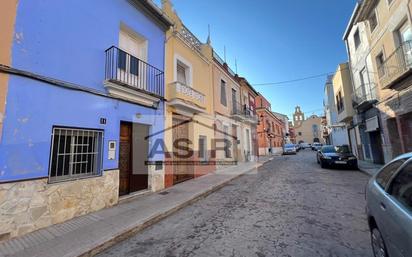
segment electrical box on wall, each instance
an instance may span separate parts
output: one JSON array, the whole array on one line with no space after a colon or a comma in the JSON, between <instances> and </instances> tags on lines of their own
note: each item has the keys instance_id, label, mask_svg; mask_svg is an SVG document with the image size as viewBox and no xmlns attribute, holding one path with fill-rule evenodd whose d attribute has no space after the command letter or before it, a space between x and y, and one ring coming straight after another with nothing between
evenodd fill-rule
<instances>
[{"instance_id":1,"label":"electrical box on wall","mask_svg":"<svg viewBox=\"0 0 412 257\"><path fill-rule=\"evenodd\" d=\"M116 158L116 141L113 140L108 142L109 147L108 148L108 159L111 160L115 160Z\"/></svg>"}]
</instances>

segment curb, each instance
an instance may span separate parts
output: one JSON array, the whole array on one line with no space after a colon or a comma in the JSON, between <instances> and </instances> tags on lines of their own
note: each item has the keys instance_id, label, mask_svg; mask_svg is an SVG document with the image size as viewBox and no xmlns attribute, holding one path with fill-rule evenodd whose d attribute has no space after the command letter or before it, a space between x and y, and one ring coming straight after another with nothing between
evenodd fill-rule
<instances>
[{"instance_id":1,"label":"curb","mask_svg":"<svg viewBox=\"0 0 412 257\"><path fill-rule=\"evenodd\" d=\"M92 248L93 249L86 250L82 253L76 256L83 257L89 257L94 256L115 245L139 233L139 232L152 225L159 222L167 217L184 208L200 200L222 188L234 180L246 174L255 169L259 168L265 164L273 159L273 157L261 163L259 163L254 167L225 181L218 185L216 185L205 191L193 196L191 199L173 208L162 213L156 215L150 218L146 221L141 224L134 227L126 230L114 236L110 239L105 242L99 244Z\"/></svg>"},{"instance_id":2,"label":"curb","mask_svg":"<svg viewBox=\"0 0 412 257\"><path fill-rule=\"evenodd\" d=\"M372 174L365 169L363 169L359 167L358 166L358 170L366 175L370 177L371 177L375 174Z\"/></svg>"}]
</instances>

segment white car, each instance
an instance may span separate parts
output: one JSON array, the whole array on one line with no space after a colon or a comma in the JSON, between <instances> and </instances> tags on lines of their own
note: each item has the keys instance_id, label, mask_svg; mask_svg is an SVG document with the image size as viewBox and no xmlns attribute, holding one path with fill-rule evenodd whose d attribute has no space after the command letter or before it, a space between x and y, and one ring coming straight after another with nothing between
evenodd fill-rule
<instances>
[{"instance_id":1,"label":"white car","mask_svg":"<svg viewBox=\"0 0 412 257\"><path fill-rule=\"evenodd\" d=\"M322 145L321 143L316 142L312 144L312 150L317 151L321 149Z\"/></svg>"},{"instance_id":2,"label":"white car","mask_svg":"<svg viewBox=\"0 0 412 257\"><path fill-rule=\"evenodd\" d=\"M311 148L311 145L308 143L300 143L300 146L302 149Z\"/></svg>"},{"instance_id":3,"label":"white car","mask_svg":"<svg viewBox=\"0 0 412 257\"><path fill-rule=\"evenodd\" d=\"M297 150L294 144L285 144L283 147L283 153L282 153L283 155L292 154L296 154L297 152Z\"/></svg>"}]
</instances>

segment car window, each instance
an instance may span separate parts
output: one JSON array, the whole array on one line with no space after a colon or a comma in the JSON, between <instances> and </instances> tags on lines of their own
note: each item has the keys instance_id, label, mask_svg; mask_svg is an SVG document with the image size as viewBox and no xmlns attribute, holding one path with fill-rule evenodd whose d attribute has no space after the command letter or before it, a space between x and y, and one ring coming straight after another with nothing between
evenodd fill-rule
<instances>
[{"instance_id":1,"label":"car window","mask_svg":"<svg viewBox=\"0 0 412 257\"><path fill-rule=\"evenodd\" d=\"M379 173L376 178L376 182L380 185L382 189L385 189L388 184L390 179L392 176L405 161L406 160L402 159L391 163L384 167Z\"/></svg>"},{"instance_id":2,"label":"car window","mask_svg":"<svg viewBox=\"0 0 412 257\"><path fill-rule=\"evenodd\" d=\"M324 153L335 153L336 151L335 147L333 146L326 146L322 147L321 151Z\"/></svg>"},{"instance_id":3,"label":"car window","mask_svg":"<svg viewBox=\"0 0 412 257\"><path fill-rule=\"evenodd\" d=\"M351 151L349 147L350 146L344 145L340 146L337 146L336 149L338 153L351 153Z\"/></svg>"},{"instance_id":4,"label":"car window","mask_svg":"<svg viewBox=\"0 0 412 257\"><path fill-rule=\"evenodd\" d=\"M391 195L395 198L403 205L407 208L412 211L412 162L409 162L398 174L392 182L390 191Z\"/></svg>"}]
</instances>

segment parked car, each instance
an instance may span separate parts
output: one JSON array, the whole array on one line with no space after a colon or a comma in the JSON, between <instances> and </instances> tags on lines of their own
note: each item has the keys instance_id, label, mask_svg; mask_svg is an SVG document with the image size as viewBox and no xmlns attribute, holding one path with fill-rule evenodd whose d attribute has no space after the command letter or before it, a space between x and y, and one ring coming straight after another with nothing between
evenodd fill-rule
<instances>
[{"instance_id":1,"label":"parked car","mask_svg":"<svg viewBox=\"0 0 412 257\"><path fill-rule=\"evenodd\" d=\"M301 148L299 144L295 144L296 151L298 152L302 149Z\"/></svg>"},{"instance_id":2,"label":"parked car","mask_svg":"<svg viewBox=\"0 0 412 257\"><path fill-rule=\"evenodd\" d=\"M321 149L322 145L321 143L316 142L314 143L313 143L311 148L315 151L316 150L317 151Z\"/></svg>"},{"instance_id":3,"label":"parked car","mask_svg":"<svg viewBox=\"0 0 412 257\"><path fill-rule=\"evenodd\" d=\"M302 142L304 143L300 143L301 150L302 149L310 148L312 146L310 144L306 143Z\"/></svg>"},{"instance_id":4,"label":"parked car","mask_svg":"<svg viewBox=\"0 0 412 257\"><path fill-rule=\"evenodd\" d=\"M349 146L345 145L341 146L326 145L321 147L321 148L317 153L317 163L321 165L322 168L333 166L345 166L354 169L358 169L358 165L357 158L351 152Z\"/></svg>"},{"instance_id":5,"label":"parked car","mask_svg":"<svg viewBox=\"0 0 412 257\"><path fill-rule=\"evenodd\" d=\"M373 251L375 256L389 257L404 256L412 256L412 153L399 156L383 167L377 174L370 179L366 189L366 199L367 205L366 209L371 236L371 240Z\"/></svg>"},{"instance_id":6,"label":"parked car","mask_svg":"<svg viewBox=\"0 0 412 257\"><path fill-rule=\"evenodd\" d=\"M296 148L294 144L285 144L283 147L283 153L282 153L283 155L292 154L296 154L297 152Z\"/></svg>"}]
</instances>

